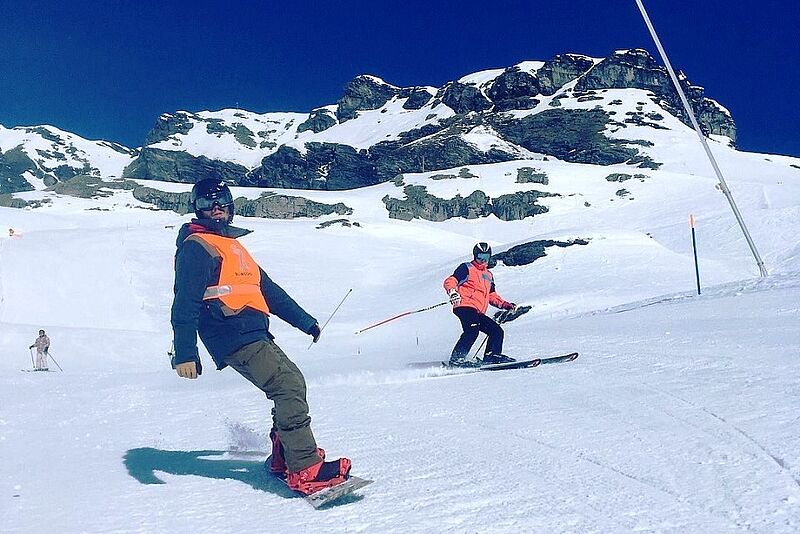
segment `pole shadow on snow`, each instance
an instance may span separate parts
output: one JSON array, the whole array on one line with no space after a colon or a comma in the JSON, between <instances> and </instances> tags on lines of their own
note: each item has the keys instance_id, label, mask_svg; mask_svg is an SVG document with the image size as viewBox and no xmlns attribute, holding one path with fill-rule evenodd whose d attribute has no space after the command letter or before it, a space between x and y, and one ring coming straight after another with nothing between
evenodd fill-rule
<instances>
[{"instance_id":1,"label":"pole shadow on snow","mask_svg":"<svg viewBox=\"0 0 800 534\"><path fill-rule=\"evenodd\" d=\"M267 474L263 461L250 461L235 459L210 459L206 457L221 456L227 452L216 450L176 451L162 450L147 447L128 450L124 457L124 464L131 476L143 484L165 484L163 480L159 479L155 472L158 471L175 475L193 475L216 479L231 479L243 482L258 490L274 494L286 498L295 498L296 494L281 481Z\"/></svg>"}]
</instances>

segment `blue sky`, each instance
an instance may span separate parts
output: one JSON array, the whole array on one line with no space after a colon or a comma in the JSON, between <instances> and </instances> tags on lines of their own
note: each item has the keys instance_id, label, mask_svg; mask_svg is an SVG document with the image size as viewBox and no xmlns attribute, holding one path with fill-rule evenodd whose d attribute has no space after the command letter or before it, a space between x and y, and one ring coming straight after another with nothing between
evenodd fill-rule
<instances>
[{"instance_id":1,"label":"blue sky","mask_svg":"<svg viewBox=\"0 0 800 534\"><path fill-rule=\"evenodd\" d=\"M305 111L337 101L346 82L362 73L374 74L397 86L439 85L472 72L512 65L523 60L546 60L558 53L575 52L602 58L621 48L644 48L658 56L634 0L546 2L496 0L492 2L409 0L394 2L357 0L276 2L265 0L188 1L92 1L74 2L32 0L5 2L0 18L0 124L6 126L50 124L91 139L104 139L139 147L160 113L182 110L196 111L238 107L252 111ZM692 82L706 88L706 95L729 108L737 124L740 149L800 156L800 107L798 90L800 9L795 2L767 0L758 2L643 0L674 66L685 71Z\"/></svg>"}]
</instances>

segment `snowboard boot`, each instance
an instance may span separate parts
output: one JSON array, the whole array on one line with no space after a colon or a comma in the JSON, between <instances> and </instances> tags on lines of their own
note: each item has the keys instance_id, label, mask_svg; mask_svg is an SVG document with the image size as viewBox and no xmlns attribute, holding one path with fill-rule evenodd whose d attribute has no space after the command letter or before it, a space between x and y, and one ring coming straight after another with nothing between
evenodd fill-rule
<instances>
[{"instance_id":1,"label":"snowboard boot","mask_svg":"<svg viewBox=\"0 0 800 534\"><path fill-rule=\"evenodd\" d=\"M307 496L327 488L335 486L344 482L347 480L351 467L351 461L346 458L341 458L331 462L321 461L297 472L289 472L287 478L287 484L290 489Z\"/></svg>"},{"instance_id":2,"label":"snowboard boot","mask_svg":"<svg viewBox=\"0 0 800 534\"><path fill-rule=\"evenodd\" d=\"M488 353L484 355L483 362L484 365L502 364L507 363L512 363L516 361L515 359L501 354Z\"/></svg>"},{"instance_id":3,"label":"snowboard boot","mask_svg":"<svg viewBox=\"0 0 800 534\"><path fill-rule=\"evenodd\" d=\"M272 445L272 453L266 462L270 473L281 478L285 478L288 470L284 455L284 450L277 431L274 427L270 431L269 435ZM317 448L317 453L323 461L325 458L325 451L321 448Z\"/></svg>"},{"instance_id":4,"label":"snowboard boot","mask_svg":"<svg viewBox=\"0 0 800 534\"><path fill-rule=\"evenodd\" d=\"M483 362L479 359L472 360L468 360L464 357L458 357L454 358L451 358L448 363L448 367L465 368L476 368L481 366Z\"/></svg>"}]
</instances>

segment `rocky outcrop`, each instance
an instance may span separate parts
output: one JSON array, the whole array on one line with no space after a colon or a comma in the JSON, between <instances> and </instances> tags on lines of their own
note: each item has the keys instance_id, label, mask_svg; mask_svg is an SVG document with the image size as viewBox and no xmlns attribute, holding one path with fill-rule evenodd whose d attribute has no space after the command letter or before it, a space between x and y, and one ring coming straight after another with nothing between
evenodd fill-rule
<instances>
[{"instance_id":1,"label":"rocky outcrop","mask_svg":"<svg viewBox=\"0 0 800 534\"><path fill-rule=\"evenodd\" d=\"M355 78L346 85L343 96L337 103L336 116L341 123L356 117L358 110L365 110L378 109L398 94L399 89L387 84L375 76L363 75Z\"/></svg>"},{"instance_id":2,"label":"rocky outcrop","mask_svg":"<svg viewBox=\"0 0 800 534\"><path fill-rule=\"evenodd\" d=\"M647 51L639 49L618 52L601 61L578 81L575 87L576 91L617 88L635 88L651 91L655 97L655 101L686 124L691 127L691 121L683 106L666 69L658 64ZM732 118L715 103L704 97L704 91L702 87L691 85L681 72L679 80L695 115L705 133L716 133L729 136L734 142L736 138L736 128Z\"/></svg>"},{"instance_id":3,"label":"rocky outcrop","mask_svg":"<svg viewBox=\"0 0 800 534\"><path fill-rule=\"evenodd\" d=\"M348 207L342 203L331 205L317 202L300 197L269 193L263 193L257 200L248 200L241 198L236 200L236 214L244 216L274 219L292 219L300 217L314 218L335 213L339 215L349 215L353 213L353 209Z\"/></svg>"},{"instance_id":4,"label":"rocky outcrop","mask_svg":"<svg viewBox=\"0 0 800 534\"><path fill-rule=\"evenodd\" d=\"M479 89L472 85L463 84L458 82L451 82L447 84L437 93L436 98L459 114L484 111L492 108L492 103Z\"/></svg>"},{"instance_id":5,"label":"rocky outcrop","mask_svg":"<svg viewBox=\"0 0 800 534\"><path fill-rule=\"evenodd\" d=\"M574 54L560 54L547 61L537 72L537 78L539 82L540 90L543 95L549 96L554 94L564 85L589 71L594 65L594 60L585 56Z\"/></svg>"},{"instance_id":6,"label":"rocky outcrop","mask_svg":"<svg viewBox=\"0 0 800 534\"><path fill-rule=\"evenodd\" d=\"M307 143L305 155L296 149L282 145L277 151L264 158L260 167L247 176L246 185L265 187L305 189L340 190L369 186L386 180L379 177L374 163L366 151L358 151L347 145L328 143Z\"/></svg>"},{"instance_id":7,"label":"rocky outcrop","mask_svg":"<svg viewBox=\"0 0 800 534\"><path fill-rule=\"evenodd\" d=\"M22 176L27 172L37 176L41 174L38 169L35 163L31 160L20 146L5 152L0 151L0 194L6 194L34 190L33 186Z\"/></svg>"},{"instance_id":8,"label":"rocky outcrop","mask_svg":"<svg viewBox=\"0 0 800 534\"><path fill-rule=\"evenodd\" d=\"M493 214L502 220L521 220L548 211L546 207L537 204L536 200L541 197L558 196L560 195L536 191L520 192L492 199L480 190L475 191L465 198L458 195L451 199L442 199L428 193L425 186L408 185L404 189L405 199L398 199L386 196L382 199L391 219L410 220L417 218L429 221L440 222L455 217L473 219Z\"/></svg>"},{"instance_id":9,"label":"rocky outcrop","mask_svg":"<svg viewBox=\"0 0 800 534\"><path fill-rule=\"evenodd\" d=\"M495 80L487 92L488 96L494 104L493 111L499 112L515 109L533 109L540 101L534 97L540 94L539 80L535 75L522 71L517 65L507 69L499 76Z\"/></svg>"},{"instance_id":10,"label":"rocky outcrop","mask_svg":"<svg viewBox=\"0 0 800 534\"><path fill-rule=\"evenodd\" d=\"M211 178L223 180L229 183L243 183L248 172L245 167L234 163L220 160L210 159L204 156L194 156L182 151L169 151L148 147L144 147L141 151L139 157L126 167L123 173L123 177L185 183L193 183L205 178Z\"/></svg>"},{"instance_id":11,"label":"rocky outcrop","mask_svg":"<svg viewBox=\"0 0 800 534\"><path fill-rule=\"evenodd\" d=\"M189 113L181 112L182 113L169 114L165 113L160 116L153 127L148 133L145 141L145 145L152 145L168 139L175 134L187 134L194 126L192 120L201 120L198 116Z\"/></svg>"},{"instance_id":12,"label":"rocky outcrop","mask_svg":"<svg viewBox=\"0 0 800 534\"><path fill-rule=\"evenodd\" d=\"M338 123L335 117L329 110L323 108L315 110L310 114L309 118L298 126L297 133L301 133L305 131L311 131L314 133L319 133Z\"/></svg>"},{"instance_id":13,"label":"rocky outcrop","mask_svg":"<svg viewBox=\"0 0 800 534\"><path fill-rule=\"evenodd\" d=\"M406 102L402 106L404 109L411 110L419 109L425 106L434 97L426 88L418 87L413 87L415 88L403 89L398 93L398 98L407 98Z\"/></svg>"},{"instance_id":14,"label":"rocky outcrop","mask_svg":"<svg viewBox=\"0 0 800 534\"><path fill-rule=\"evenodd\" d=\"M588 245L588 240L580 239L573 239L568 241L540 240L530 242L515 246L503 252L499 253L493 255L490 261L490 268L495 266L498 262L502 262L505 266L514 266L527 265L542 257L546 256L546 248L555 246L563 248L574 245Z\"/></svg>"},{"instance_id":15,"label":"rocky outcrop","mask_svg":"<svg viewBox=\"0 0 800 534\"><path fill-rule=\"evenodd\" d=\"M491 125L502 137L531 151L553 155L568 162L608 165L637 161L638 166L651 168L659 165L629 146L630 140L611 139L602 134L611 117L601 109L585 110L553 109L518 119L501 116L491 118Z\"/></svg>"}]
</instances>

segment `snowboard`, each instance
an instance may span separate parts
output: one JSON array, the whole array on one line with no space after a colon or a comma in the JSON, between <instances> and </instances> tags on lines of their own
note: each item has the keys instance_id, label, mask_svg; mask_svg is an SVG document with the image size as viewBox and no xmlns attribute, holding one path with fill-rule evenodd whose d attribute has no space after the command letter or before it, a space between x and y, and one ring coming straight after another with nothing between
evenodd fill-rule
<instances>
[{"instance_id":1,"label":"snowboard","mask_svg":"<svg viewBox=\"0 0 800 534\"><path fill-rule=\"evenodd\" d=\"M349 476L345 482L329 488L324 489L304 497L307 502L316 509L318 509L326 505L333 503L374 482L375 481L353 476Z\"/></svg>"},{"instance_id":2,"label":"snowboard","mask_svg":"<svg viewBox=\"0 0 800 534\"><path fill-rule=\"evenodd\" d=\"M305 495L299 492L295 492L298 496L302 496L313 508L318 509L326 505L334 503L360 489L374 482L373 480L365 479L351 475L341 484L321 490L310 495ZM269 458L265 464L265 468L270 475L286 483L286 479L285 475L271 472L268 467L269 463Z\"/></svg>"}]
</instances>

